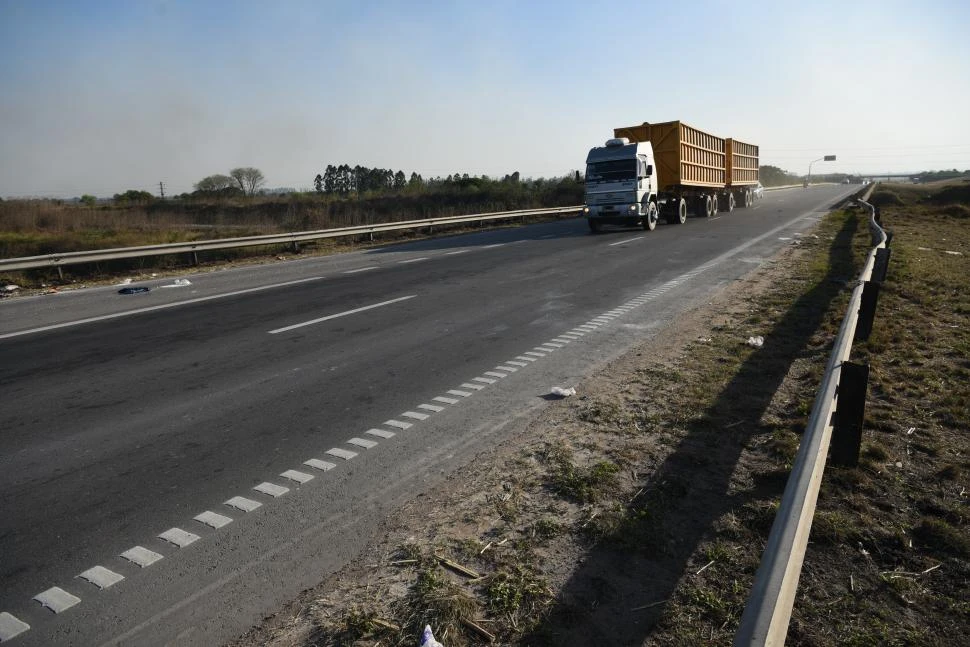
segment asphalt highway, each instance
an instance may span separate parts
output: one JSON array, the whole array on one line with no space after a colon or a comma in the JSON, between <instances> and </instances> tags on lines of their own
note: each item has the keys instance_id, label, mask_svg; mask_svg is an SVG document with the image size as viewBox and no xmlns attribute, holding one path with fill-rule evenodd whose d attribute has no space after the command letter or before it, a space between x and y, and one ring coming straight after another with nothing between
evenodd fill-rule
<instances>
[{"instance_id":1,"label":"asphalt highway","mask_svg":"<svg viewBox=\"0 0 970 647\"><path fill-rule=\"evenodd\" d=\"M593 235L579 219L419 241L335 256L311 258L188 276L188 286L164 278L142 283L151 292L121 296L115 286L0 301L0 637L18 645L212 645L233 638L280 605L352 559L386 514L404 501L436 486L479 451L525 429L553 386L572 386L638 341L676 324L677 315L793 243L832 206L858 187L820 186L768 192L753 208L647 231L613 230Z\"/></svg>"}]
</instances>

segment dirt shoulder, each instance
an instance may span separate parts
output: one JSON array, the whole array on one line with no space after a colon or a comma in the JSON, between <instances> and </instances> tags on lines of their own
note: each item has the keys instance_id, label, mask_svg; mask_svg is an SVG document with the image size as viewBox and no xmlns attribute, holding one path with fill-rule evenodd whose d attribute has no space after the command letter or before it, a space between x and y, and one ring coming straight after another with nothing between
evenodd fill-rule
<instances>
[{"instance_id":1,"label":"dirt shoulder","mask_svg":"<svg viewBox=\"0 0 970 647\"><path fill-rule=\"evenodd\" d=\"M848 296L846 286L856 274L869 239L861 212L833 214L777 257L577 386L578 395L551 403L523 435L482 454L450 477L448 484L412 501L391 517L353 563L329 577L234 642L233 646L416 645L425 623L447 647L490 642L517 645L730 644ZM859 352L875 366L861 467L828 471L788 644L913 644L956 644L969 633L968 606L962 599L967 579L965 478L967 473L968 373L968 306L940 315L958 330L960 342L946 358L935 357L936 347L908 339L915 313L910 285L887 286L880 304L887 322ZM901 344L924 358L925 373L898 384ZM920 388L916 380L943 380L947 387L945 419L932 388ZM916 233L899 234L904 267ZM956 263L944 282L957 280L964 257L939 255ZM759 334L766 341L758 349L745 342ZM938 223L944 217L933 212L924 217Z\"/></svg>"}]
</instances>

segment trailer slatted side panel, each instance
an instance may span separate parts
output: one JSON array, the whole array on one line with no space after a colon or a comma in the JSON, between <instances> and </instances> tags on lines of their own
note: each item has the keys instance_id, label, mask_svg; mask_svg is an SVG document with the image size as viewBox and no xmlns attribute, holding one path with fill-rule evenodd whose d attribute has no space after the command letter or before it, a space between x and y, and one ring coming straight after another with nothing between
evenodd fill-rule
<instances>
[{"instance_id":1,"label":"trailer slatted side panel","mask_svg":"<svg viewBox=\"0 0 970 647\"><path fill-rule=\"evenodd\" d=\"M730 138L726 140L727 152L727 181L731 186L754 185L759 181L759 150L758 146L742 142Z\"/></svg>"},{"instance_id":2,"label":"trailer slatted side panel","mask_svg":"<svg viewBox=\"0 0 970 647\"><path fill-rule=\"evenodd\" d=\"M726 183L725 171L726 151L725 140L699 130L679 121L649 124L645 122L641 125L614 129L614 137L627 137L632 142L651 142L657 167L659 185L667 189L677 186L724 187Z\"/></svg>"}]
</instances>

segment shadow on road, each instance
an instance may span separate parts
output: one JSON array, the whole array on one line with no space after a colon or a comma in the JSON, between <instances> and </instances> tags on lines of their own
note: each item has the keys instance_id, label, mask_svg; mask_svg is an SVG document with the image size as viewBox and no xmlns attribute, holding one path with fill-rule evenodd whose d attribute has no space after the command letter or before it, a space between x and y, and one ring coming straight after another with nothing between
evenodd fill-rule
<instances>
[{"instance_id":1,"label":"shadow on road","mask_svg":"<svg viewBox=\"0 0 970 647\"><path fill-rule=\"evenodd\" d=\"M714 535L715 522L727 513L764 498L780 496L787 475L778 474L741 493L730 493L730 483L742 454L752 437L763 431L759 422L796 359L822 324L827 307L844 288L844 279L856 272L851 243L859 220L850 217L830 245L828 276L799 298L766 337L767 343L749 356L714 403L698 417L686 411L687 429L680 443L657 469L643 490L651 495L642 497L628 509L628 519L640 520L622 525L622 531L596 542L568 581L544 622L521 642L526 645L609 646L641 645L650 637L698 547ZM727 421L740 421L742 425L726 425ZM766 538L770 521L763 530Z\"/></svg>"}]
</instances>

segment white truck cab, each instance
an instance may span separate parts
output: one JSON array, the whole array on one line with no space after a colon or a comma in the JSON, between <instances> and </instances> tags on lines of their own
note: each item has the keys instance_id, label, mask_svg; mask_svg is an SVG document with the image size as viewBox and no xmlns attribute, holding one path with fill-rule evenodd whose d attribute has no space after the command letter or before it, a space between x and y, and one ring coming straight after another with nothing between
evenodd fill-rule
<instances>
[{"instance_id":1,"label":"white truck cab","mask_svg":"<svg viewBox=\"0 0 970 647\"><path fill-rule=\"evenodd\" d=\"M590 149L586 162L585 199L584 212L591 230L596 232L602 224L631 226L642 225L644 229L653 230L658 220L657 185L653 148L650 142L632 143L626 138L609 139L604 146Z\"/></svg>"}]
</instances>

